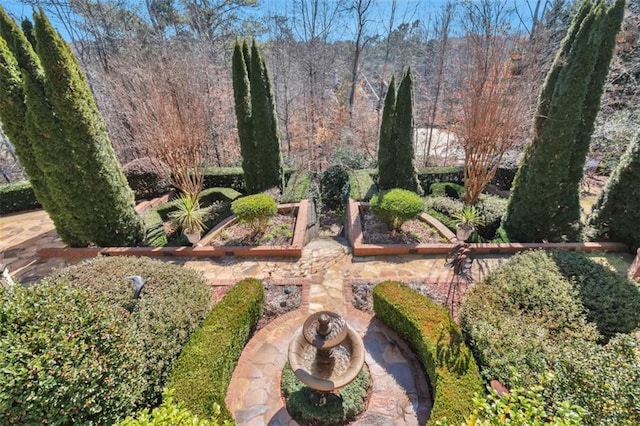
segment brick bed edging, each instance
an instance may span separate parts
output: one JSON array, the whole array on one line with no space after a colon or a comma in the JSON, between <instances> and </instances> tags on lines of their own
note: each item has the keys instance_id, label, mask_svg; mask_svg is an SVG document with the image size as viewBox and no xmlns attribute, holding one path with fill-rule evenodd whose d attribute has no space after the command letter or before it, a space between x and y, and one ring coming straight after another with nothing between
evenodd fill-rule
<instances>
[{"instance_id":1,"label":"brick bed edging","mask_svg":"<svg viewBox=\"0 0 640 426\"><path fill-rule=\"evenodd\" d=\"M235 246L215 247L197 247L107 247L73 248L69 247L57 248L50 247L39 249L37 255L41 258L88 258L100 255L109 256L135 256L158 257L221 257L225 256L248 257L286 257L301 258L307 224L309 201L304 199L299 203L278 205L279 211L286 211L297 210L297 215L293 238L291 246L268 246L246 247ZM212 239L208 237L214 232L219 232L222 228L219 226L233 221L225 220L211 231L205 238Z\"/></svg>"},{"instance_id":2,"label":"brick bed edging","mask_svg":"<svg viewBox=\"0 0 640 426\"><path fill-rule=\"evenodd\" d=\"M364 204L349 198L347 205L345 219L345 232L348 240L353 249L353 256L401 255L420 254L447 254L455 245L455 239L450 243L420 244L363 244L362 226L360 218L360 206ZM566 250L586 252L602 251L607 252L626 252L630 249L626 244L613 242L572 242L568 243L476 243L470 244L477 254L512 254L523 251L535 249L554 250ZM421 218L437 228L440 233L452 241L453 232L445 233L443 229L444 225L431 216L425 215L427 219ZM441 226L435 226L436 222Z\"/></svg>"}]
</instances>

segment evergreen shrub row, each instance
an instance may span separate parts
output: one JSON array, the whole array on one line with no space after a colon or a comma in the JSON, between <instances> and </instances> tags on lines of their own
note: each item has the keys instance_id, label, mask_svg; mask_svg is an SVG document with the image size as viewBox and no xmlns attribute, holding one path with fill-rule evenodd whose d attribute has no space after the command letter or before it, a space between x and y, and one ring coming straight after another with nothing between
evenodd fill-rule
<instances>
[{"instance_id":1,"label":"evergreen shrub row","mask_svg":"<svg viewBox=\"0 0 640 426\"><path fill-rule=\"evenodd\" d=\"M211 311L201 325L193 334L180 355L169 380L168 387L174 390L176 400L183 403L190 412L201 417L213 417L216 413L212 410L216 402L222 409L222 417L231 420L231 416L225 405L226 392L234 369L242 351L262 313L264 301L263 283L256 279L248 278L238 282Z\"/></svg>"},{"instance_id":2,"label":"evergreen shrub row","mask_svg":"<svg viewBox=\"0 0 640 426\"><path fill-rule=\"evenodd\" d=\"M463 200L465 192L464 186L455 183L449 182L438 182L431 185L429 189L429 193L431 196L442 197L448 197L454 199Z\"/></svg>"},{"instance_id":3,"label":"evergreen shrub row","mask_svg":"<svg viewBox=\"0 0 640 426\"><path fill-rule=\"evenodd\" d=\"M149 157L143 157L131 161L123 166L122 170L126 178L129 185L134 192L136 200L146 199L150 199L161 196L171 189L169 181L161 176L158 172L158 168ZM169 172L168 166L165 166L167 175Z\"/></svg>"},{"instance_id":4,"label":"evergreen shrub row","mask_svg":"<svg viewBox=\"0 0 640 426\"><path fill-rule=\"evenodd\" d=\"M308 198L310 193L310 187L312 179L312 173L307 170L296 170L291 175L288 180L280 201L283 203L296 203Z\"/></svg>"},{"instance_id":5,"label":"evergreen shrub row","mask_svg":"<svg viewBox=\"0 0 640 426\"><path fill-rule=\"evenodd\" d=\"M461 424L472 411L474 394L483 392L482 381L474 359L464 342L460 331L446 309L412 290L402 283L394 281L386 281L375 286L373 293L375 315L395 331L413 347L428 375L433 388L434 403L428 424L434 424L445 417L454 424Z\"/></svg>"},{"instance_id":6,"label":"evergreen shrub row","mask_svg":"<svg viewBox=\"0 0 640 426\"><path fill-rule=\"evenodd\" d=\"M28 180L21 182L0 185L0 214L6 214L41 208L41 206L36 197L32 187Z\"/></svg>"},{"instance_id":7,"label":"evergreen shrub row","mask_svg":"<svg viewBox=\"0 0 640 426\"><path fill-rule=\"evenodd\" d=\"M0 317L0 400L0 424L111 424L124 418L139 407L156 405L174 362L191 333L210 309L210 288L199 274L186 269L156 261L126 257L94 259L56 272L37 285L29 287L17 286L11 290L0 289L1 312ZM150 280L143 287L141 299L133 299L132 283L126 277L131 275L139 275Z\"/></svg>"}]
</instances>

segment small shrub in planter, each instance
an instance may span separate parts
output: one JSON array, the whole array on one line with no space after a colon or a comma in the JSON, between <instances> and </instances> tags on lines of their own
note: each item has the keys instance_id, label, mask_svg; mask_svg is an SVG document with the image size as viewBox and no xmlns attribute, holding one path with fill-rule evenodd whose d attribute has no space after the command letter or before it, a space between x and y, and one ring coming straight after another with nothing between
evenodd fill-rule
<instances>
[{"instance_id":1,"label":"small shrub in planter","mask_svg":"<svg viewBox=\"0 0 640 426\"><path fill-rule=\"evenodd\" d=\"M144 348L144 353L137 356L136 363L142 366L144 380L136 385L136 389L143 393L145 405L156 404L175 361L192 333L211 308L211 288L199 273L189 269L146 258L118 257L100 257L57 271L45 279L42 283L67 283L76 287L82 287L90 291L96 301L96 306L100 304L110 306L114 309L130 311L129 322L134 326L137 340ZM127 276L138 275L147 280L139 300L132 299L132 284Z\"/></svg>"},{"instance_id":2,"label":"small shrub in planter","mask_svg":"<svg viewBox=\"0 0 640 426\"><path fill-rule=\"evenodd\" d=\"M410 191L401 189L393 189L373 196L370 203L371 209L391 230L399 230L404 222L417 218L424 210L424 203L420 196Z\"/></svg>"},{"instance_id":3,"label":"small shrub in planter","mask_svg":"<svg viewBox=\"0 0 640 426\"><path fill-rule=\"evenodd\" d=\"M15 286L12 291L0 288L0 417L0 424L32 425L39 424L57 425L80 424L111 424L122 419L143 402L143 392L147 385L145 374L144 349L137 337L135 324L124 309L100 302L89 289L57 283L42 283L31 287Z\"/></svg>"},{"instance_id":4,"label":"small shrub in planter","mask_svg":"<svg viewBox=\"0 0 640 426\"><path fill-rule=\"evenodd\" d=\"M231 212L237 217L239 222L243 224L249 225L253 232L257 233L263 230L266 226L270 218L277 214L277 204L273 197L265 194L256 194L236 199L231 205Z\"/></svg>"}]
</instances>

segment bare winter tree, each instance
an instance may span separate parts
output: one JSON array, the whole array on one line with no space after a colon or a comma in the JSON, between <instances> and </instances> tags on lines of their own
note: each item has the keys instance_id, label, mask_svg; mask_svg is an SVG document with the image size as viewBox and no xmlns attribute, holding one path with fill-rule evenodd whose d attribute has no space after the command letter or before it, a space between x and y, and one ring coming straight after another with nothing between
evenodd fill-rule
<instances>
[{"instance_id":1,"label":"bare winter tree","mask_svg":"<svg viewBox=\"0 0 640 426\"><path fill-rule=\"evenodd\" d=\"M460 81L455 93L460 107L456 110L454 131L463 148L465 156L464 172L465 178L465 203L471 205L475 203L483 190L494 176L505 152L513 145L523 124L523 98L519 92L519 79L511 74L510 53L514 43L505 31L508 15L505 3L500 1L484 0L465 3L464 17L466 30L463 60L460 65Z\"/></svg>"},{"instance_id":2,"label":"bare winter tree","mask_svg":"<svg viewBox=\"0 0 640 426\"><path fill-rule=\"evenodd\" d=\"M348 102L350 118L353 118L353 114L357 88L359 71L363 52L366 46L374 37L369 31L372 21L371 17L372 3L373 0L352 0L352 2L346 6L346 10L355 17L355 35L353 43L353 56L351 70L350 86Z\"/></svg>"}]
</instances>

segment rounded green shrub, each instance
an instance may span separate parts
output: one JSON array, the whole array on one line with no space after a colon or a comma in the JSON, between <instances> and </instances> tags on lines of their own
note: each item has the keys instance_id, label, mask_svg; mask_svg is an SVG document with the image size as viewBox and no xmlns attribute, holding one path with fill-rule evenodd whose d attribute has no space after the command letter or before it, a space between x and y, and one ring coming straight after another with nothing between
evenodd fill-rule
<instances>
[{"instance_id":1,"label":"rounded green shrub","mask_svg":"<svg viewBox=\"0 0 640 426\"><path fill-rule=\"evenodd\" d=\"M579 295L580 299L586 310L587 320L593 323L606 340L619 333L628 333L640 327L640 288L634 282L602 265L597 263L580 253L563 251L556 251L549 254L563 276L571 280Z\"/></svg>"},{"instance_id":2,"label":"rounded green shrub","mask_svg":"<svg viewBox=\"0 0 640 426\"><path fill-rule=\"evenodd\" d=\"M497 379L507 386L516 385L512 381L512 366L518 372L525 386L536 385L535 380L559 357L563 356L563 347L573 340L596 341L599 337L595 327L587 322L579 295L569 280L564 277L551 257L545 251L531 251L516 255L498 269L491 271L483 281L473 287L466 293L461 312L461 321L463 330L486 379Z\"/></svg>"},{"instance_id":3,"label":"rounded green shrub","mask_svg":"<svg viewBox=\"0 0 640 426\"><path fill-rule=\"evenodd\" d=\"M143 366L144 384L137 387L143 392L144 400L147 405L157 403L174 363L192 333L209 311L211 306L211 289L199 272L147 258L117 257L100 257L58 271L42 281L49 283L68 283L75 287L81 287L91 292L96 303L131 312L129 320L134 327L137 341L144 347L144 352L137 361ZM140 299L133 299L133 286L127 277L137 275L148 281L143 288Z\"/></svg>"},{"instance_id":4,"label":"rounded green shrub","mask_svg":"<svg viewBox=\"0 0 640 426\"><path fill-rule=\"evenodd\" d=\"M345 424L364 411L367 407L368 391L371 385L370 370L366 364L355 379L350 383L340 390L339 397L336 395L328 396L324 405L315 405L310 401L315 391L303 384L295 375L288 362L282 373L282 380L281 385L287 409L294 420L301 424L311 424L320 426L327 425L327 426Z\"/></svg>"},{"instance_id":5,"label":"rounded green shrub","mask_svg":"<svg viewBox=\"0 0 640 426\"><path fill-rule=\"evenodd\" d=\"M480 212L483 218L483 224L478 227L477 231L480 236L488 240L496 239L496 234L501 224L502 218L506 212L507 204L507 199L483 194L480 197L476 205L476 207Z\"/></svg>"},{"instance_id":6,"label":"rounded green shrub","mask_svg":"<svg viewBox=\"0 0 640 426\"><path fill-rule=\"evenodd\" d=\"M348 184L349 180L349 176L344 166L336 165L330 167L322 173L320 178L321 188L321 198L323 203L329 208L333 210L339 209L345 205L349 190Z\"/></svg>"},{"instance_id":7,"label":"rounded green shrub","mask_svg":"<svg viewBox=\"0 0 640 426\"><path fill-rule=\"evenodd\" d=\"M372 196L370 204L372 210L391 230L399 230L404 222L417 218L424 210L424 203L420 196L410 191L401 189L392 189Z\"/></svg>"},{"instance_id":8,"label":"rounded green shrub","mask_svg":"<svg viewBox=\"0 0 640 426\"><path fill-rule=\"evenodd\" d=\"M147 384L145 375L144 347L138 339L135 323L127 310L99 302L91 289L54 283L42 283L31 287L16 286L11 291L0 289L2 308L0 317L0 423L24 425L111 424L122 419L142 402L142 394Z\"/></svg>"},{"instance_id":9,"label":"rounded green shrub","mask_svg":"<svg viewBox=\"0 0 640 426\"><path fill-rule=\"evenodd\" d=\"M255 194L240 198L232 202L231 207L232 213L237 217L239 222L245 224L249 225L256 231L263 229L271 218L277 214L277 204L273 197L266 194Z\"/></svg>"}]
</instances>

